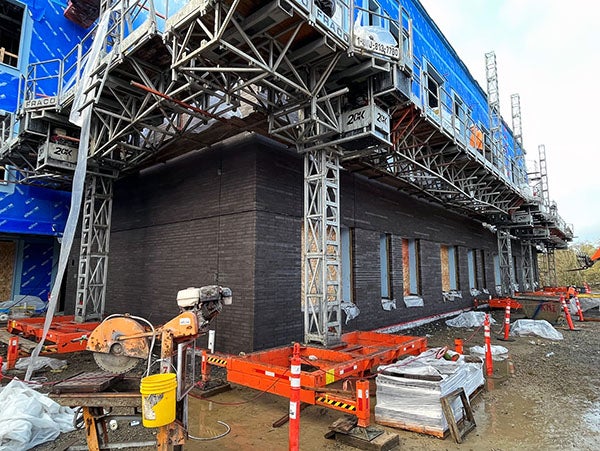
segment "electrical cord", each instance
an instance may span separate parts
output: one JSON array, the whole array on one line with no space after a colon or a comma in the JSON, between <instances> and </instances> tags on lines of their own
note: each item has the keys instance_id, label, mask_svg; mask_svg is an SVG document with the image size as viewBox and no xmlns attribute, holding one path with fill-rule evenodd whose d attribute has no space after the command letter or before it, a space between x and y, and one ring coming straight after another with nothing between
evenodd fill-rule
<instances>
[{"instance_id":1,"label":"electrical cord","mask_svg":"<svg viewBox=\"0 0 600 451\"><path fill-rule=\"evenodd\" d=\"M268 392L276 383L286 375L289 370L289 368L283 373L282 377L276 378L271 385L264 390L260 392L254 397L248 400L240 402L220 402L210 399L204 397L200 395L195 394L190 391L189 395L197 399L198 399L214 403L218 405L229 406L238 406L247 404L254 401L258 399ZM195 385L199 385L200 381L195 384Z\"/></svg>"},{"instance_id":2,"label":"electrical cord","mask_svg":"<svg viewBox=\"0 0 600 451\"><path fill-rule=\"evenodd\" d=\"M149 352L147 360L147 366L146 371L143 375L148 375L150 371L151 364L152 351L154 348L156 340L156 331L153 325L145 318L133 315L113 314L105 318L104 321L105 321L111 318L118 317L127 317L138 320L142 321L148 325L152 332L151 344L149 348Z\"/></svg>"},{"instance_id":3,"label":"electrical cord","mask_svg":"<svg viewBox=\"0 0 600 451\"><path fill-rule=\"evenodd\" d=\"M227 435L231 431L231 427L226 423L222 421L218 420L217 419L217 423L220 424L226 428L226 431L218 435L210 437L201 437L195 436L189 433L189 430L188 433L188 437L194 440L201 441L210 441L219 439Z\"/></svg>"}]
</instances>

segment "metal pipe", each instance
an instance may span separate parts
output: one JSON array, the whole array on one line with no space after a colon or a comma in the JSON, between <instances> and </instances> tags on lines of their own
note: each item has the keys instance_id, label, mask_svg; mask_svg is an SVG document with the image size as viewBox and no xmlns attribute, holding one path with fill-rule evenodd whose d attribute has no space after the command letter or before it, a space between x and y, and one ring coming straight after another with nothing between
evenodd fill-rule
<instances>
[{"instance_id":1,"label":"metal pipe","mask_svg":"<svg viewBox=\"0 0 600 451\"><path fill-rule=\"evenodd\" d=\"M230 122L223 118L207 111L196 107L177 99L175 99L168 95L149 87L134 81L130 81L131 85L135 87L146 91L162 98L169 101L200 114L219 121L230 125ZM231 125L237 126L237 124L233 124Z\"/></svg>"}]
</instances>

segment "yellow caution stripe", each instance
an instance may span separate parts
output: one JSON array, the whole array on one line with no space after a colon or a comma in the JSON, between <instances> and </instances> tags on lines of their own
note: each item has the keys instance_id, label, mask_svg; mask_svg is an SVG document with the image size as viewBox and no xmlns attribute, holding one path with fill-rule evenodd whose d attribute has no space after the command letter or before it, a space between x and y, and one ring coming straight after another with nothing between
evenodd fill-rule
<instances>
[{"instance_id":1,"label":"yellow caution stripe","mask_svg":"<svg viewBox=\"0 0 600 451\"><path fill-rule=\"evenodd\" d=\"M340 401L326 397L317 397L316 400L319 404L320 403L326 404L340 409L345 409L350 411L354 411L356 410L356 406L354 404L350 404Z\"/></svg>"},{"instance_id":2,"label":"yellow caution stripe","mask_svg":"<svg viewBox=\"0 0 600 451\"><path fill-rule=\"evenodd\" d=\"M216 357L207 356L207 362L210 364L220 366L226 366L227 364L227 359Z\"/></svg>"}]
</instances>

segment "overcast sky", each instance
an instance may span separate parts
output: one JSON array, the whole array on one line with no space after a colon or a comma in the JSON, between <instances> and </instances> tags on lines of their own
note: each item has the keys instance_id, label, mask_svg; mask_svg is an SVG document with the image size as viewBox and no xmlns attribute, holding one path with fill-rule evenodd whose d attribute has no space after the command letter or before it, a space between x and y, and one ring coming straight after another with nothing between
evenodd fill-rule
<instances>
[{"instance_id":1,"label":"overcast sky","mask_svg":"<svg viewBox=\"0 0 600 451\"><path fill-rule=\"evenodd\" d=\"M585 241L600 242L600 143L600 56L600 20L595 4L586 0L572 0L568 2L553 0L420 0L425 8L483 88L486 89L485 66L485 53L493 50L496 54L501 113L509 125L512 123L510 97L514 92L520 95L523 138L529 169L533 168L532 160L538 160L538 145L545 144L550 198L557 202L559 213L567 223L573 224L577 242Z\"/></svg>"}]
</instances>

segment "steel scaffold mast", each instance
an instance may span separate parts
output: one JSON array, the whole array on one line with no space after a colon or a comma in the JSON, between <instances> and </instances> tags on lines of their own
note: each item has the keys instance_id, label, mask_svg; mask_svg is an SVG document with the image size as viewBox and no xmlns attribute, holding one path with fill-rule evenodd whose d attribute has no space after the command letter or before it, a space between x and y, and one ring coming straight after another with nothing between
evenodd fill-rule
<instances>
[{"instance_id":1,"label":"steel scaffold mast","mask_svg":"<svg viewBox=\"0 0 600 451\"><path fill-rule=\"evenodd\" d=\"M544 205L549 206L550 203L548 185L548 181L547 166L545 145L538 145L540 172L541 196Z\"/></svg>"},{"instance_id":2,"label":"steel scaffold mast","mask_svg":"<svg viewBox=\"0 0 600 451\"><path fill-rule=\"evenodd\" d=\"M341 335L340 278L339 195L339 157L335 152L321 149L305 153L304 159L304 307L305 342L320 342L326 347L339 343Z\"/></svg>"},{"instance_id":3,"label":"steel scaffold mast","mask_svg":"<svg viewBox=\"0 0 600 451\"><path fill-rule=\"evenodd\" d=\"M103 319L106 291L112 206L113 178L96 175L90 175L86 180L81 232L80 255L77 279L77 287L75 311L75 319L78 323L94 319L99 320Z\"/></svg>"},{"instance_id":4,"label":"steel scaffold mast","mask_svg":"<svg viewBox=\"0 0 600 451\"><path fill-rule=\"evenodd\" d=\"M500 111L500 106L497 69L495 52L489 52L485 54L486 68L487 89L488 107L490 123L491 155L491 162L504 173L504 162L501 156L502 144L502 125Z\"/></svg>"},{"instance_id":5,"label":"steel scaffold mast","mask_svg":"<svg viewBox=\"0 0 600 451\"><path fill-rule=\"evenodd\" d=\"M525 165L526 167L525 158L525 151L523 147L522 124L522 120L520 100L519 94L511 94L511 101L512 126L514 141L516 168L518 171L517 179L516 180L520 187L526 183Z\"/></svg>"},{"instance_id":6,"label":"steel scaffold mast","mask_svg":"<svg viewBox=\"0 0 600 451\"><path fill-rule=\"evenodd\" d=\"M508 230L497 230L498 249L498 253L500 261L501 289L503 295L514 296L516 283L514 263L512 253L511 236Z\"/></svg>"},{"instance_id":7,"label":"steel scaffold mast","mask_svg":"<svg viewBox=\"0 0 600 451\"><path fill-rule=\"evenodd\" d=\"M522 270L522 279L524 291L535 291L535 272L533 254L533 246L531 242L527 241L521 241Z\"/></svg>"}]
</instances>

